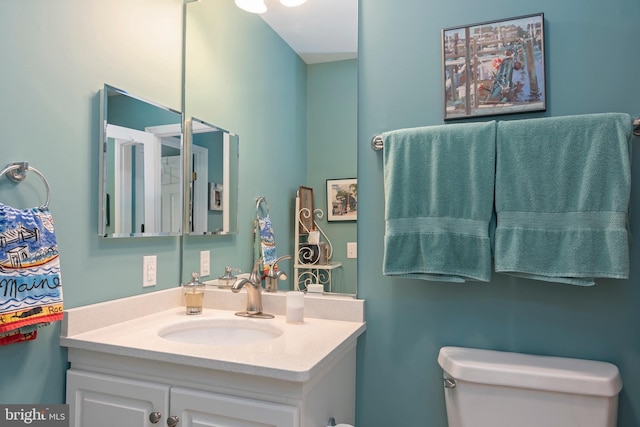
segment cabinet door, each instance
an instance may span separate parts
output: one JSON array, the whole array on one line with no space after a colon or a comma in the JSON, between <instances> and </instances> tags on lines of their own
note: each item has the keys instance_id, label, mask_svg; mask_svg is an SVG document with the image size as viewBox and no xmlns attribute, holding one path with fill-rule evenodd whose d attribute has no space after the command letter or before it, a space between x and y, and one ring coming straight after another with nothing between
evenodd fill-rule
<instances>
[{"instance_id":1,"label":"cabinet door","mask_svg":"<svg viewBox=\"0 0 640 427\"><path fill-rule=\"evenodd\" d=\"M136 380L115 376L99 374L70 369L67 373L67 385L66 400L70 407L70 427L111 427L116 426L139 427L146 427L154 425L165 425L169 404L169 385ZM155 412L159 413L160 418L156 420L151 415Z\"/></svg>"},{"instance_id":2,"label":"cabinet door","mask_svg":"<svg viewBox=\"0 0 640 427\"><path fill-rule=\"evenodd\" d=\"M299 427L299 412L298 407L250 399L173 387L171 391L171 414L180 418L180 427Z\"/></svg>"}]
</instances>

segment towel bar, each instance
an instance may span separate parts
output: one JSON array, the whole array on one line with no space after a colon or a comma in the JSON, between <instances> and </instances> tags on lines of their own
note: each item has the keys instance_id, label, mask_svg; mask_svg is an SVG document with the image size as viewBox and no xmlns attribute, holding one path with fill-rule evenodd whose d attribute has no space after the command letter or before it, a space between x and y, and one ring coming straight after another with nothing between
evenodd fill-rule
<instances>
[{"instance_id":1,"label":"towel bar","mask_svg":"<svg viewBox=\"0 0 640 427\"><path fill-rule=\"evenodd\" d=\"M371 146L374 151L381 151L384 147L384 140L382 135L378 134L373 136L371 140ZM640 117L634 119L633 124L633 134L636 136L640 136Z\"/></svg>"},{"instance_id":2,"label":"towel bar","mask_svg":"<svg viewBox=\"0 0 640 427\"><path fill-rule=\"evenodd\" d=\"M45 204L42 205L41 208L48 208L50 201L50 188L48 182L42 173L33 167L29 166L28 162L15 162L8 165L5 169L0 172L0 177L6 174L9 179L17 183L22 182L26 177L27 172L29 171L33 172L40 177L44 184L46 189L46 199Z\"/></svg>"}]
</instances>

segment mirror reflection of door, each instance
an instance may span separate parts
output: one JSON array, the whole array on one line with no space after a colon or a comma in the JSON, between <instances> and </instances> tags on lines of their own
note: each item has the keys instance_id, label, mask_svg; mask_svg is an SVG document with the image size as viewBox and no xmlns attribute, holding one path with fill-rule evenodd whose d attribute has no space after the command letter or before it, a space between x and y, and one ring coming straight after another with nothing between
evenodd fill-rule
<instances>
[{"instance_id":1,"label":"mirror reflection of door","mask_svg":"<svg viewBox=\"0 0 640 427\"><path fill-rule=\"evenodd\" d=\"M172 124L170 125L163 125L146 127L145 131L153 134L159 139L161 146L161 155L160 162L161 172L160 176L161 214L161 223L160 232L164 233L179 234L181 230L182 214L182 204L181 193L182 189L181 144L181 124Z\"/></svg>"},{"instance_id":2,"label":"mirror reflection of door","mask_svg":"<svg viewBox=\"0 0 640 427\"><path fill-rule=\"evenodd\" d=\"M182 182L181 175L181 157L179 154L173 155L163 155L161 159L162 166L161 177L161 202L162 232L179 233L181 228L182 214L181 216L182 204L180 195ZM163 143L163 154L166 147Z\"/></svg>"},{"instance_id":3,"label":"mirror reflection of door","mask_svg":"<svg viewBox=\"0 0 640 427\"><path fill-rule=\"evenodd\" d=\"M192 177L191 195L192 205L192 227L191 232L195 234L203 234L207 232L208 223L207 218L207 201L208 191L207 187L208 179L208 162L209 150L205 147L193 144L192 147L192 166L193 170Z\"/></svg>"},{"instance_id":4,"label":"mirror reflection of door","mask_svg":"<svg viewBox=\"0 0 640 427\"><path fill-rule=\"evenodd\" d=\"M150 133L113 125L107 125L107 138L114 142L114 166L115 170L113 190L114 194L114 233L137 233L152 232L159 229L161 216L160 207L160 140Z\"/></svg>"}]
</instances>

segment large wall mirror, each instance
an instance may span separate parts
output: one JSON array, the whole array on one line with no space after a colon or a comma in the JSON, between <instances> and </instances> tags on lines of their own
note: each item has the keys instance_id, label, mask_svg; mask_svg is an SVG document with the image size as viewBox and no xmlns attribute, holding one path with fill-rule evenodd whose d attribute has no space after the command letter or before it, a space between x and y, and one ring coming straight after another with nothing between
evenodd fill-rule
<instances>
[{"instance_id":1,"label":"large wall mirror","mask_svg":"<svg viewBox=\"0 0 640 427\"><path fill-rule=\"evenodd\" d=\"M237 199L239 163L239 137L235 134L193 117L188 123L190 139L190 171L187 175L189 200L187 214L187 223L186 228L191 235L215 235L236 234L238 230Z\"/></svg>"},{"instance_id":2,"label":"large wall mirror","mask_svg":"<svg viewBox=\"0 0 640 427\"><path fill-rule=\"evenodd\" d=\"M218 233L223 214L209 210L206 225L198 219L193 206L186 207L188 228L183 237L182 281L188 280L190 272L199 270L198 261L204 250L211 253L211 276L202 280L214 279L222 275L225 266L239 267L244 273L251 269L256 254L252 233L257 196L267 196L279 256L294 253L295 197L299 185L314 188L316 206L326 209L327 204L325 191L327 179L354 178L357 173L357 39L347 56L333 47L328 51L310 53L297 50L284 36L279 36L271 29L280 17L269 18L280 6L277 1L267 3L268 11L262 15L254 15L238 9L232 0L185 1L185 17L184 114L233 130L242 136L238 196L238 235L224 236L225 232ZM347 243L357 241L356 222L327 223L326 214L321 225L331 239L334 249L333 261L342 263L342 268L333 272L333 292L357 295L357 259L347 258ZM336 10L320 32L316 26L297 20L294 30L301 33L316 31L319 37L329 40L343 22L344 16L353 16L351 30L357 35L357 0L308 1L298 8L284 8L298 15L305 6L313 8L315 20L319 20L319 7L341 7L348 2L355 14L344 14ZM200 203L216 198L215 185L220 178L208 176L206 183L187 184L185 191L199 193ZM198 135L195 130L196 120L194 124L190 157L199 149ZM280 266L293 278L293 263L284 260ZM291 279L279 285L280 290L294 287ZM213 238L197 238L197 234L214 234ZM194 159L187 159L189 167L193 167ZM223 199L227 186L222 183Z\"/></svg>"},{"instance_id":3,"label":"large wall mirror","mask_svg":"<svg viewBox=\"0 0 640 427\"><path fill-rule=\"evenodd\" d=\"M180 235L183 221L182 209L183 205L182 138L182 116L179 112L143 99L109 85L104 85L101 95L99 225L98 232L101 237L124 237Z\"/></svg>"}]
</instances>

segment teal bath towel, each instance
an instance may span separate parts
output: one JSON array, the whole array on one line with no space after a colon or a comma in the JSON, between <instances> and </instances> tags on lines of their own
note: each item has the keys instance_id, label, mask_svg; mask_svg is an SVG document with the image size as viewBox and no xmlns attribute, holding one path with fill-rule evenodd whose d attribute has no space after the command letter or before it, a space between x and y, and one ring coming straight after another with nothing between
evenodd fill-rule
<instances>
[{"instance_id":1,"label":"teal bath towel","mask_svg":"<svg viewBox=\"0 0 640 427\"><path fill-rule=\"evenodd\" d=\"M463 282L467 280L489 281L491 276L491 254L489 227L493 208L496 123L492 122L433 126L392 131L383 134L384 146L385 242L382 274L389 276L451 282Z\"/></svg>"},{"instance_id":2,"label":"teal bath towel","mask_svg":"<svg viewBox=\"0 0 640 427\"><path fill-rule=\"evenodd\" d=\"M595 278L628 278L629 262L628 231L627 227L631 180L630 155L631 118L628 114L608 113L499 122L497 137L496 192L497 227L495 233L495 271L533 279L587 286L595 284Z\"/></svg>"}]
</instances>

